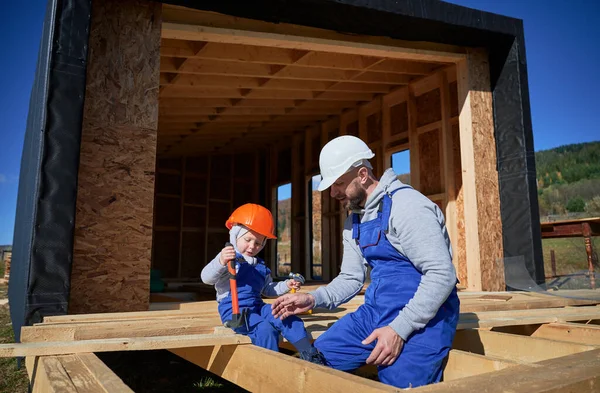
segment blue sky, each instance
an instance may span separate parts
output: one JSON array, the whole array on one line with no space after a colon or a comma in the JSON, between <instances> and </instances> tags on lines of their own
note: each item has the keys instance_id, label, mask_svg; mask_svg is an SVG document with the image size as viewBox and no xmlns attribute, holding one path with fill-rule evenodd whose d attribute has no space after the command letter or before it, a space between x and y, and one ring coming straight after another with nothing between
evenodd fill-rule
<instances>
[{"instance_id":1,"label":"blue sky","mask_svg":"<svg viewBox=\"0 0 600 393\"><path fill-rule=\"evenodd\" d=\"M524 20L535 149L542 150L566 144L600 140L600 126L596 119L600 106L600 76L596 70L600 61L600 25L597 21L600 14L600 2L593 0L449 0L452 3L519 18ZM34 75L46 2L41 0L22 1L0 1L0 37L5 55L0 70L0 118L2 122L0 130L0 245L12 243L20 161L32 82ZM407 160L405 156L393 165L400 173L406 172ZM281 198L289 197L289 186L279 194Z\"/></svg>"}]
</instances>

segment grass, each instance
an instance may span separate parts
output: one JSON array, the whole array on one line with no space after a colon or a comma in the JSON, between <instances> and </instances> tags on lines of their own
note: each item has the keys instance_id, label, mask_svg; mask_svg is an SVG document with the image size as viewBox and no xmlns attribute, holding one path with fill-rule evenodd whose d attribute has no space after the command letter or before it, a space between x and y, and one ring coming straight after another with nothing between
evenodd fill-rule
<instances>
[{"instance_id":1,"label":"grass","mask_svg":"<svg viewBox=\"0 0 600 393\"><path fill-rule=\"evenodd\" d=\"M23 363L21 369L17 369L17 360L13 358L0 358L0 392L13 393L24 393L28 392L29 381L27 375L24 364ZM0 305L0 344L13 343L14 338L8 305ZM7 288L6 284L0 284L0 299L6 298Z\"/></svg>"},{"instance_id":2,"label":"grass","mask_svg":"<svg viewBox=\"0 0 600 393\"><path fill-rule=\"evenodd\" d=\"M551 259L551 250L554 250L555 257L556 275L561 277L546 279L546 284L553 288L566 289L590 289L591 285L589 277L585 275L588 271L588 262L583 238L580 237L576 238L543 239L542 243L544 259L544 268L546 277L550 277L553 275ZM595 237L591 239L596 256L600 251L600 237ZM595 269L596 283L600 278L600 266L596 265Z\"/></svg>"},{"instance_id":3,"label":"grass","mask_svg":"<svg viewBox=\"0 0 600 393\"><path fill-rule=\"evenodd\" d=\"M551 250L555 250L556 272L558 275L575 273L584 270L588 270L587 256L583 238L579 237L577 238L569 238L543 239L542 243L543 249L545 273L548 276L552 275L551 258ZM593 247L597 254L600 252L600 236L592 238Z\"/></svg>"}]
</instances>

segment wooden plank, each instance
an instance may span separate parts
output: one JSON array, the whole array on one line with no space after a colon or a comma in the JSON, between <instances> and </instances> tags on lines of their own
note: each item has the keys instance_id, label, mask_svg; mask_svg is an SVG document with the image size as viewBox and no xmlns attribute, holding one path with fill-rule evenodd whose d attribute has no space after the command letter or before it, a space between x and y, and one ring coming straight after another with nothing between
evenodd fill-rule
<instances>
[{"instance_id":1,"label":"wooden plank","mask_svg":"<svg viewBox=\"0 0 600 393\"><path fill-rule=\"evenodd\" d=\"M448 354L447 362L443 374L443 381L449 381L496 371L523 364L512 360L504 359L488 355L484 355L453 349Z\"/></svg>"},{"instance_id":2,"label":"wooden plank","mask_svg":"<svg viewBox=\"0 0 600 393\"><path fill-rule=\"evenodd\" d=\"M303 263L306 253L306 248L304 224L306 212L307 184L305 180L304 169L302 164L303 152L301 149L304 137L303 133L295 133L292 137L292 148L291 159L292 163L291 174L292 191L291 208L292 222L288 224L291 226L291 271L307 275L303 268L305 264Z\"/></svg>"},{"instance_id":3,"label":"wooden plank","mask_svg":"<svg viewBox=\"0 0 600 393\"><path fill-rule=\"evenodd\" d=\"M589 345L600 345L600 326L588 324L568 323L552 323L540 326L531 336L534 337L571 342Z\"/></svg>"},{"instance_id":4,"label":"wooden plank","mask_svg":"<svg viewBox=\"0 0 600 393\"><path fill-rule=\"evenodd\" d=\"M103 322L62 324L48 325L42 324L34 326L24 326L21 330L21 342L45 342L126 337L141 337L164 336L187 334L205 334L212 333L215 325L221 324L218 315L211 314L204 316L174 319L162 319L160 324L150 323L154 320L130 320Z\"/></svg>"},{"instance_id":5,"label":"wooden plank","mask_svg":"<svg viewBox=\"0 0 600 393\"><path fill-rule=\"evenodd\" d=\"M442 125L442 121L437 121L421 126L417 128L417 131L419 135L440 129Z\"/></svg>"},{"instance_id":6,"label":"wooden plank","mask_svg":"<svg viewBox=\"0 0 600 393\"><path fill-rule=\"evenodd\" d=\"M391 115L390 110L391 106L389 98L386 100L385 96L381 99L382 121L382 125L381 150L383 154L382 161L382 171L384 171L388 168L392 167L392 159L391 161L392 152L388 152L388 144L390 140L391 134Z\"/></svg>"},{"instance_id":7,"label":"wooden plank","mask_svg":"<svg viewBox=\"0 0 600 393\"><path fill-rule=\"evenodd\" d=\"M42 357L44 363L51 360L56 359L63 368L67 375L68 380L74 387L78 393L86 392L93 393L107 393L100 381L100 378L90 371L77 355L65 355L58 357ZM123 384L121 385L127 389L126 391L132 392L133 391ZM60 379L62 383L62 373Z\"/></svg>"},{"instance_id":8,"label":"wooden plank","mask_svg":"<svg viewBox=\"0 0 600 393\"><path fill-rule=\"evenodd\" d=\"M418 393L476 392L495 393L551 393L566 392L589 393L597 392L600 381L600 349L559 358L548 360L538 363L539 367L532 372L530 365L524 365L512 367L492 373L486 373L481 375L430 385L413 390Z\"/></svg>"},{"instance_id":9,"label":"wooden plank","mask_svg":"<svg viewBox=\"0 0 600 393\"><path fill-rule=\"evenodd\" d=\"M457 230L456 189L454 178L454 166L453 143L451 119L450 94L448 79L446 73L439 73L440 80L441 116L441 146L443 169L442 177L444 190L446 198L445 201L445 215L446 225L451 243L454 247L458 247ZM453 258L453 262L458 272L458 262L457 258Z\"/></svg>"},{"instance_id":10,"label":"wooden plank","mask_svg":"<svg viewBox=\"0 0 600 393\"><path fill-rule=\"evenodd\" d=\"M42 357L40 361L47 376L48 384L48 391L53 392L78 393L78 389L74 382L71 379L58 357ZM94 392L98 392L98 390L93 390Z\"/></svg>"},{"instance_id":11,"label":"wooden plank","mask_svg":"<svg viewBox=\"0 0 600 393\"><path fill-rule=\"evenodd\" d=\"M505 288L502 244L502 230L499 201L498 176L496 164L492 101L487 54L482 50L472 50L469 54L468 60L461 61L457 66L458 78L460 141L462 176L464 199L464 214L466 238L466 246L468 290L500 290Z\"/></svg>"},{"instance_id":12,"label":"wooden plank","mask_svg":"<svg viewBox=\"0 0 600 393\"><path fill-rule=\"evenodd\" d=\"M94 354L88 353L73 355L30 357L26 357L26 365L31 383L31 392L58 392L97 393L123 393L134 392L101 361Z\"/></svg>"},{"instance_id":13,"label":"wooden plank","mask_svg":"<svg viewBox=\"0 0 600 393\"><path fill-rule=\"evenodd\" d=\"M47 371L42 360L44 358L36 357L26 357L26 366L30 382L29 390L33 393L54 393L55 391L50 383Z\"/></svg>"},{"instance_id":14,"label":"wooden plank","mask_svg":"<svg viewBox=\"0 0 600 393\"><path fill-rule=\"evenodd\" d=\"M15 357L61 355L65 354L122 351L167 349L221 345L247 344L252 341L246 336L231 334L198 334L194 335L164 336L153 337L119 338L73 341L51 342L22 343L18 344L0 344L0 357Z\"/></svg>"},{"instance_id":15,"label":"wooden plank","mask_svg":"<svg viewBox=\"0 0 600 393\"><path fill-rule=\"evenodd\" d=\"M176 9L169 7L164 10L165 16L162 26L162 38L172 39L226 43L305 50L323 52L352 54L408 60L444 62L455 62L464 57L462 48L454 46L403 41L380 37L371 37L346 35L327 30L281 23L276 24L204 12L190 12L186 9Z\"/></svg>"},{"instance_id":16,"label":"wooden plank","mask_svg":"<svg viewBox=\"0 0 600 393\"><path fill-rule=\"evenodd\" d=\"M133 392L112 370L95 355L91 353L83 353L76 355L90 372L98 381L107 393L114 392L123 392L121 393Z\"/></svg>"},{"instance_id":17,"label":"wooden plank","mask_svg":"<svg viewBox=\"0 0 600 393\"><path fill-rule=\"evenodd\" d=\"M211 372L236 384L249 391L266 393L286 391L293 392L341 392L346 393L351 391L370 392L398 392L397 388L326 367L313 364L287 355L251 345L235 346L223 346L211 349L197 348L184 348L171 351L179 356ZM285 370L285 376L272 378L267 376L275 364L279 370Z\"/></svg>"},{"instance_id":18,"label":"wooden plank","mask_svg":"<svg viewBox=\"0 0 600 393\"><path fill-rule=\"evenodd\" d=\"M545 339L490 331L482 330L466 329L457 331L452 348L479 354L528 363L531 363L592 350L596 347L586 345Z\"/></svg>"},{"instance_id":19,"label":"wooden plank","mask_svg":"<svg viewBox=\"0 0 600 393\"><path fill-rule=\"evenodd\" d=\"M409 133L410 167L410 184L415 190L420 190L420 170L419 165L420 161L419 152L419 137L417 127L417 112L415 98L411 90L409 89L408 98Z\"/></svg>"}]
</instances>

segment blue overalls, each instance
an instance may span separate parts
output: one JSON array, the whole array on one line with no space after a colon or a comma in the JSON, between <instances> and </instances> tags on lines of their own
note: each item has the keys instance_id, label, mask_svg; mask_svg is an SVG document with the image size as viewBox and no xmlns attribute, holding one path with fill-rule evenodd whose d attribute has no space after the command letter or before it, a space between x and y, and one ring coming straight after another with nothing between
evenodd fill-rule
<instances>
[{"instance_id":1,"label":"blue overalls","mask_svg":"<svg viewBox=\"0 0 600 393\"><path fill-rule=\"evenodd\" d=\"M376 219L361 224L359 214L353 214L353 238L358 242L364 257L371 267L371 282L365 293L365 303L358 308L356 312L344 316L315 341L315 346L324 356L329 365L337 370L350 371L363 365L376 345L376 341L366 346L360 343L376 329L389 325L404 307L414 296L420 283L422 275L407 258L399 253L388 240L385 233L388 229L392 200L390 195L384 195L382 206ZM416 387L440 381L443 369L443 362L451 347L454 337L459 315L459 300L455 288L434 317L424 328L415 332L408 337L397 360L391 366L378 366L378 374L381 382L400 388Z\"/></svg>"},{"instance_id":2,"label":"blue overalls","mask_svg":"<svg viewBox=\"0 0 600 393\"><path fill-rule=\"evenodd\" d=\"M238 299L240 311L247 307L248 311L247 325L236 329L236 333L249 336L253 344L268 349L279 351L279 336L280 332L290 343L295 343L307 336L303 321L295 316L291 316L282 321L273 317L270 304L265 304L260 296L265 284L266 277L272 273L261 259L255 266L247 263L241 254L236 254L236 261L239 268L237 275ZM218 309L222 322L230 320L232 315L232 305L231 292L219 302Z\"/></svg>"}]
</instances>

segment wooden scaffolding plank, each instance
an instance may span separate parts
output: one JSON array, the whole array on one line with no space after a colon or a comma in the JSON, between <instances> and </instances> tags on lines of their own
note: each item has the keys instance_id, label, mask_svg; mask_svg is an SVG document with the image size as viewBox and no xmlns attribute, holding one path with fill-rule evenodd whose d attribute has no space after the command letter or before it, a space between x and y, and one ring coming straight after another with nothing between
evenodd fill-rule
<instances>
[{"instance_id":1,"label":"wooden scaffolding plank","mask_svg":"<svg viewBox=\"0 0 600 393\"><path fill-rule=\"evenodd\" d=\"M495 372L417 388L412 390L416 393L445 393L454 392L477 393L481 392L490 393L553 393L564 392L593 393L597 392L600 381L600 349L544 361L537 364L535 372L531 371L530 365L516 366Z\"/></svg>"},{"instance_id":2,"label":"wooden scaffolding plank","mask_svg":"<svg viewBox=\"0 0 600 393\"><path fill-rule=\"evenodd\" d=\"M250 343L250 339L246 336L234 334L198 334L194 335L166 336L153 337L119 338L75 341L26 343L16 344L0 344L0 357L16 357L37 356L58 355L78 353L107 352L117 351L150 350L221 345L244 344Z\"/></svg>"}]
</instances>

